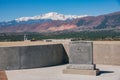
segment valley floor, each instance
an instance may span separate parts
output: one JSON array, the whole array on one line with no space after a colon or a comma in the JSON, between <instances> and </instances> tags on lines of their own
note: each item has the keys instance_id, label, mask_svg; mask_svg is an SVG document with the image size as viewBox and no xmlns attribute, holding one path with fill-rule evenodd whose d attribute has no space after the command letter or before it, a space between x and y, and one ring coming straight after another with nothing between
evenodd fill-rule
<instances>
[{"instance_id":1,"label":"valley floor","mask_svg":"<svg viewBox=\"0 0 120 80\"><path fill-rule=\"evenodd\" d=\"M49 42L43 41L18 41L14 42L16 41L10 42L0 42L0 47L9 46L22 46L35 45L43 45L52 44L56 44L67 43L71 41L68 39L63 40L65 39L63 39L59 40L61 39L56 40L52 39L54 40ZM120 41L92 41L94 45L95 44L120 44Z\"/></svg>"}]
</instances>

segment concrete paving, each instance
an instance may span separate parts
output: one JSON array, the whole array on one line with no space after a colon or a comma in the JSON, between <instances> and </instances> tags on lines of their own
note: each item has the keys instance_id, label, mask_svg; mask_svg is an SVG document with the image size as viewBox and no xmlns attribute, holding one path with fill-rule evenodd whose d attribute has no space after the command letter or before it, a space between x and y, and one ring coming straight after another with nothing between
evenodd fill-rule
<instances>
[{"instance_id":1,"label":"concrete paving","mask_svg":"<svg viewBox=\"0 0 120 80\"><path fill-rule=\"evenodd\" d=\"M96 67L100 69L101 73L100 71L100 75L97 76L83 75L67 74L63 74L62 71L62 70L66 68L67 65L62 65L58 66L47 67L41 68L32 69L16 70L10 70L6 71L7 76L8 80L120 80L120 66L103 65L97 65Z\"/></svg>"}]
</instances>

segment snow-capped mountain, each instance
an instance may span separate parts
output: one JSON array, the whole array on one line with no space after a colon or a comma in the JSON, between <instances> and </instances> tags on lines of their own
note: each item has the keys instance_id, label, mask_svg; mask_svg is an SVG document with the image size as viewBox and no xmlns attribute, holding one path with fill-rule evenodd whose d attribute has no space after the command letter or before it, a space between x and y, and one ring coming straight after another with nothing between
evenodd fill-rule
<instances>
[{"instance_id":1,"label":"snow-capped mountain","mask_svg":"<svg viewBox=\"0 0 120 80\"><path fill-rule=\"evenodd\" d=\"M107 30L109 29L113 29L117 30L120 29L120 11L118 12L103 15L95 16L89 16L85 15L81 16L71 15L66 15L60 14L53 12L45 14L32 17L26 17L18 18L18 19L5 22L0 22L0 33L17 32L40 32L40 33L44 32L48 32L63 31L69 30L70 31L77 31L86 30L107 29Z\"/></svg>"},{"instance_id":2,"label":"snow-capped mountain","mask_svg":"<svg viewBox=\"0 0 120 80\"><path fill-rule=\"evenodd\" d=\"M88 15L83 15L79 16L75 15L65 15L54 12L50 12L50 13L40 15L31 17L22 17L14 20L18 21L16 22L25 21L32 20L45 19L58 20L62 20L73 19L85 17Z\"/></svg>"}]
</instances>

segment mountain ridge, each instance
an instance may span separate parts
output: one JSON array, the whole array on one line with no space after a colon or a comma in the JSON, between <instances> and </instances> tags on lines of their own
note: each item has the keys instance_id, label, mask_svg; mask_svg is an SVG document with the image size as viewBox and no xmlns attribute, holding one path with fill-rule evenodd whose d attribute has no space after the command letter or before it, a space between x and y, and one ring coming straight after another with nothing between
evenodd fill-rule
<instances>
[{"instance_id":1,"label":"mountain ridge","mask_svg":"<svg viewBox=\"0 0 120 80\"><path fill-rule=\"evenodd\" d=\"M118 12L116 12L108 14L96 16L84 16L80 17L79 15L79 17L75 16L75 15L70 18L70 15L69 18L64 16L66 16L66 15L55 13L50 13L42 15L41 15L37 17L38 18L34 20L34 18L28 19L28 18L24 20L20 19L21 20L20 22L18 18L18 21L14 20L11 22L0 22L0 33L9 32L41 32L39 33L44 32L49 32L62 31L66 30L73 31L90 30L109 29L120 29L120 11ZM51 15L53 15L52 19L50 19ZM47 16L47 17L44 16L48 15ZM41 16L42 16L42 20L41 17ZM59 17L56 17L57 16ZM63 17L60 17L61 16Z\"/></svg>"},{"instance_id":2,"label":"mountain ridge","mask_svg":"<svg viewBox=\"0 0 120 80\"><path fill-rule=\"evenodd\" d=\"M20 21L25 21L32 20L45 19L57 20L61 20L74 19L84 17L88 16L87 15L83 15L79 16L75 15L66 15L60 14L56 12L50 12L48 13L36 16L30 17L23 17L15 19L15 20L19 22Z\"/></svg>"}]
</instances>

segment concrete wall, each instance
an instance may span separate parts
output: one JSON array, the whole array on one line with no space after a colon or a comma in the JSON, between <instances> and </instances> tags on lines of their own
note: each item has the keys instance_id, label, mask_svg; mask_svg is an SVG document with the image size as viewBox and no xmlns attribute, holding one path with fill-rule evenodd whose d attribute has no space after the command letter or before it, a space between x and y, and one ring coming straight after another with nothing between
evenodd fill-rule
<instances>
[{"instance_id":1,"label":"concrete wall","mask_svg":"<svg viewBox=\"0 0 120 80\"><path fill-rule=\"evenodd\" d=\"M95 42L93 42L93 62L94 64L98 64L113 65L119 65L120 67L120 41L116 42L115 40L115 42L113 41L107 42L109 41L99 41L101 42L97 41ZM64 43L63 45L69 57L70 54L69 53L69 43Z\"/></svg>"},{"instance_id":2,"label":"concrete wall","mask_svg":"<svg viewBox=\"0 0 120 80\"><path fill-rule=\"evenodd\" d=\"M62 44L51 44L47 45L43 45L29 46L8 47L0 47L0 70L5 70L18 69L22 69L37 68L41 67L46 66L58 65L63 64L68 62L68 57L64 49Z\"/></svg>"},{"instance_id":3,"label":"concrete wall","mask_svg":"<svg viewBox=\"0 0 120 80\"><path fill-rule=\"evenodd\" d=\"M24 46L8 47L0 47L0 70L4 70L4 69L8 70L15 69L22 69L37 68L47 66L58 65L63 64L68 62L69 52L69 42L64 42L62 46L62 44L52 44L44 45L28 46ZM107 42L93 42L93 62L96 64L114 65L119 65L120 67L120 42L116 43L112 42L105 43Z\"/></svg>"},{"instance_id":4,"label":"concrete wall","mask_svg":"<svg viewBox=\"0 0 120 80\"><path fill-rule=\"evenodd\" d=\"M93 48L94 57L93 55L94 59L94 63L97 64L113 65L119 65L120 67L120 44L118 43L119 44L113 43L109 43L109 44L104 42L102 43L94 43Z\"/></svg>"}]
</instances>

